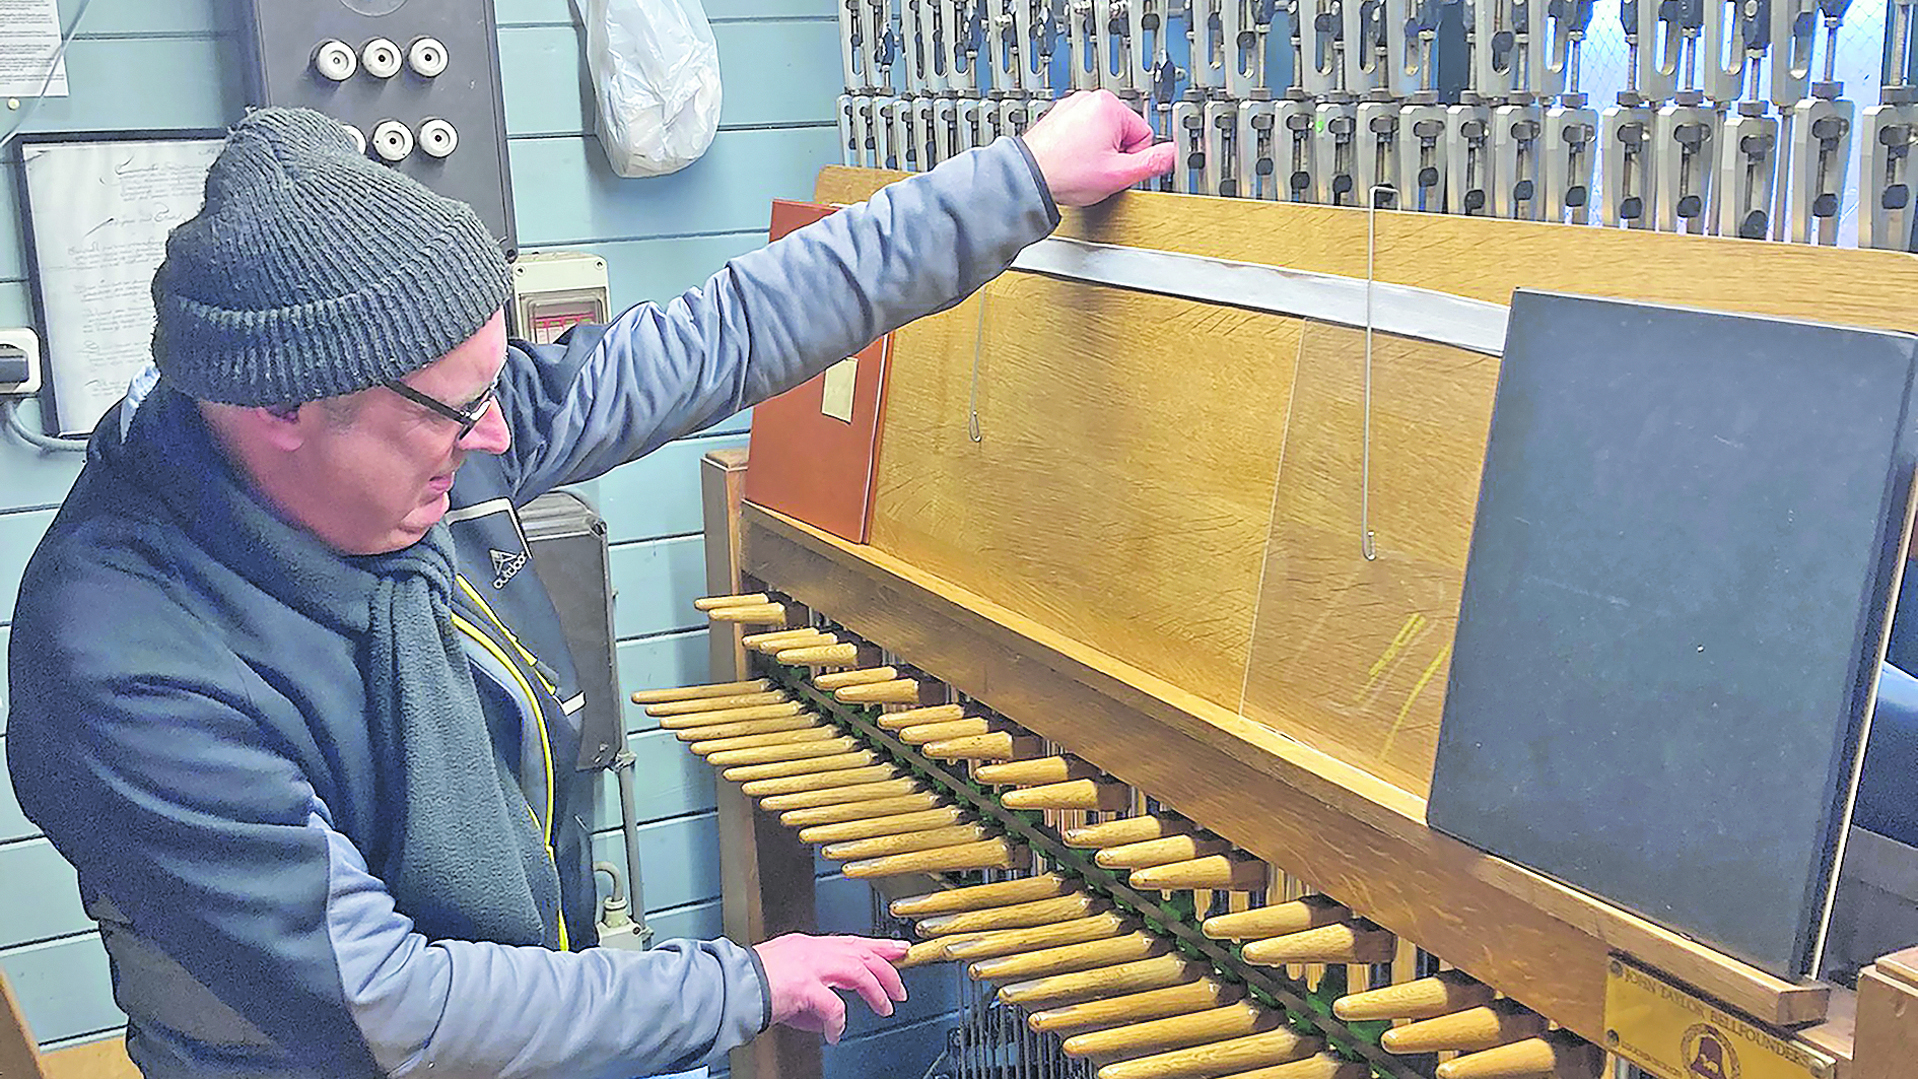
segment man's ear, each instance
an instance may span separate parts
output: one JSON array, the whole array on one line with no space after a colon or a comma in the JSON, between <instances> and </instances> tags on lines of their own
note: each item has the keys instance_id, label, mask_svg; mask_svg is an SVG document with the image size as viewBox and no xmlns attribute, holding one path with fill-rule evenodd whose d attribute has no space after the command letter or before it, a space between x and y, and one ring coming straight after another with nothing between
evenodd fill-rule
<instances>
[{"instance_id":1,"label":"man's ear","mask_svg":"<svg viewBox=\"0 0 1918 1079\"><path fill-rule=\"evenodd\" d=\"M226 406L231 423L246 434L250 441L281 452L292 452L300 449L308 437L309 427L320 418L316 416L317 406L307 405L274 405L257 407Z\"/></svg>"}]
</instances>

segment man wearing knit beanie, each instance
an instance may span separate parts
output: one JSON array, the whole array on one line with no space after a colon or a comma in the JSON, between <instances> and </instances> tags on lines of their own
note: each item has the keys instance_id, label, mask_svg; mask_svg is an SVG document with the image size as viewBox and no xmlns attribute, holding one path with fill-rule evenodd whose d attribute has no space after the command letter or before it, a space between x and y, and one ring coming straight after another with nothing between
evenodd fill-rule
<instances>
[{"instance_id":1,"label":"man wearing knit beanie","mask_svg":"<svg viewBox=\"0 0 1918 1079\"><path fill-rule=\"evenodd\" d=\"M1105 93L1067 98L1030 132L968 153L730 264L698 290L540 347L505 339L508 268L474 213L359 155L336 125L315 113L263 109L238 125L208 177L204 210L173 233L154 286L159 383L124 424L102 423L81 476L26 572L12 632L7 750L21 806L71 862L110 956L132 1057L149 1076L628 1076L701 1066L777 1022L838 1037L848 989L885 1015L902 996L896 942L791 936L745 948L727 942L668 941L645 953L595 949L584 787L571 780L581 691L550 599L530 572L515 509L555 486L583 481L799 383L871 339L973 292L1057 223L1057 205L1087 205L1173 164L1137 116Z\"/></svg>"}]
</instances>

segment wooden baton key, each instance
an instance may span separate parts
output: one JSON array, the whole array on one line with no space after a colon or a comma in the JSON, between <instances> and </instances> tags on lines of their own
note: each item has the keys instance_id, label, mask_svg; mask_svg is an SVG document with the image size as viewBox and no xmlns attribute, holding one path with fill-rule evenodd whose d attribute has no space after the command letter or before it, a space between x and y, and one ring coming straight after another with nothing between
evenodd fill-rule
<instances>
[{"instance_id":1,"label":"wooden baton key","mask_svg":"<svg viewBox=\"0 0 1918 1079\"><path fill-rule=\"evenodd\" d=\"M1301 899L1271 904L1265 907L1219 915L1206 919L1201 927L1206 936L1216 939L1241 941L1274 938L1317 928L1352 921L1353 915L1349 909L1323 896L1306 896Z\"/></svg>"},{"instance_id":2,"label":"wooden baton key","mask_svg":"<svg viewBox=\"0 0 1918 1079\"><path fill-rule=\"evenodd\" d=\"M821 756L756 764L740 765L722 769L721 777L730 782L740 783L789 778L850 770L876 764L878 757L871 750L857 750ZM812 745L829 745L832 743L812 743ZM749 750L733 752L758 752Z\"/></svg>"},{"instance_id":3,"label":"wooden baton key","mask_svg":"<svg viewBox=\"0 0 1918 1079\"><path fill-rule=\"evenodd\" d=\"M1210 965L1175 953L1106 967L1049 976L1003 985L996 995L1001 1002L1033 1009L1098 997L1119 995L1183 984L1196 980L1211 973Z\"/></svg>"},{"instance_id":4,"label":"wooden baton key","mask_svg":"<svg viewBox=\"0 0 1918 1079\"><path fill-rule=\"evenodd\" d=\"M1596 1046L1563 1031L1554 1031L1541 1037L1530 1038L1452 1059L1439 1064L1435 1072L1437 1079L1587 1079L1598 1076L1601 1058Z\"/></svg>"},{"instance_id":5,"label":"wooden baton key","mask_svg":"<svg viewBox=\"0 0 1918 1079\"><path fill-rule=\"evenodd\" d=\"M1180 1049L1104 1066L1097 1073L1098 1079L1187 1079L1292 1062L1314 1055L1325 1047L1319 1038L1300 1034L1288 1029L1275 1030L1206 1045Z\"/></svg>"},{"instance_id":6,"label":"wooden baton key","mask_svg":"<svg viewBox=\"0 0 1918 1079\"><path fill-rule=\"evenodd\" d=\"M804 702L789 701L784 703L664 717L659 720L659 727L668 730L680 730L713 725L789 717L806 712Z\"/></svg>"},{"instance_id":7,"label":"wooden baton key","mask_svg":"<svg viewBox=\"0 0 1918 1079\"><path fill-rule=\"evenodd\" d=\"M805 728L705 739L689 742L687 749L698 756L707 757L715 753L733 750L812 742L829 739L839 735L838 729L827 725L815 725Z\"/></svg>"},{"instance_id":8,"label":"wooden baton key","mask_svg":"<svg viewBox=\"0 0 1918 1079\"><path fill-rule=\"evenodd\" d=\"M822 726L818 716L808 713L800 713L792 716L681 728L673 732L680 742L700 742L720 739L813 728Z\"/></svg>"},{"instance_id":9,"label":"wooden baton key","mask_svg":"<svg viewBox=\"0 0 1918 1079\"><path fill-rule=\"evenodd\" d=\"M901 969L921 966L935 962L947 961L950 957L946 953L947 938L937 938L933 940L915 943L910 945L904 958L892 961L894 966Z\"/></svg>"},{"instance_id":10,"label":"wooden baton key","mask_svg":"<svg viewBox=\"0 0 1918 1079\"><path fill-rule=\"evenodd\" d=\"M839 671L818 675L813 680L813 685L820 690L834 692L841 688L892 681L898 679L898 671L889 665L881 667Z\"/></svg>"},{"instance_id":11,"label":"wooden baton key","mask_svg":"<svg viewBox=\"0 0 1918 1079\"><path fill-rule=\"evenodd\" d=\"M1145 815L1118 819L1066 830L1062 837L1068 846L1084 849L1099 849L1193 834L1198 829L1191 822L1176 818Z\"/></svg>"},{"instance_id":12,"label":"wooden baton key","mask_svg":"<svg viewBox=\"0 0 1918 1079\"><path fill-rule=\"evenodd\" d=\"M1084 761L1063 756L1052 756L1037 759L1005 762L982 765L975 772L975 778L986 784L996 786L1035 786L1101 778L1103 772Z\"/></svg>"},{"instance_id":13,"label":"wooden baton key","mask_svg":"<svg viewBox=\"0 0 1918 1079\"><path fill-rule=\"evenodd\" d=\"M788 610L785 604L770 602L761 604L744 604L714 608L706 612L710 620L717 622L757 625L779 625L788 621Z\"/></svg>"},{"instance_id":14,"label":"wooden baton key","mask_svg":"<svg viewBox=\"0 0 1918 1079\"><path fill-rule=\"evenodd\" d=\"M916 928L923 936L934 936L1033 927L1086 917L1108 909L1109 904L1101 898L1085 892L1075 892L1063 896L992 908L931 916L919 921Z\"/></svg>"},{"instance_id":15,"label":"wooden baton key","mask_svg":"<svg viewBox=\"0 0 1918 1079\"><path fill-rule=\"evenodd\" d=\"M724 768L739 765L753 765L795 761L807 758L829 756L862 748L864 743L850 736L840 735L832 738L798 743L719 751L711 754L707 759L712 766Z\"/></svg>"},{"instance_id":16,"label":"wooden baton key","mask_svg":"<svg viewBox=\"0 0 1918 1079\"><path fill-rule=\"evenodd\" d=\"M889 815L866 817L802 827L799 832L800 842L810 844L840 843L877 837L923 832L965 822L966 814L961 808L954 806L937 807Z\"/></svg>"},{"instance_id":17,"label":"wooden baton key","mask_svg":"<svg viewBox=\"0 0 1918 1079\"><path fill-rule=\"evenodd\" d=\"M965 708L961 704L948 703L944 704L909 708L881 714L877 719L877 724L880 728L891 731L899 731L914 726L933 723L954 721L966 718Z\"/></svg>"},{"instance_id":18,"label":"wooden baton key","mask_svg":"<svg viewBox=\"0 0 1918 1079\"><path fill-rule=\"evenodd\" d=\"M862 662L873 662L880 658L878 650L849 643L834 643L805 644L776 651L772 655L776 662L787 665L808 666L849 666Z\"/></svg>"},{"instance_id":19,"label":"wooden baton key","mask_svg":"<svg viewBox=\"0 0 1918 1079\"><path fill-rule=\"evenodd\" d=\"M1449 1051L1471 1053L1542 1035L1547 1027L1542 1017L1509 1000L1495 1000L1489 1004L1442 1016L1416 1021L1385 1031L1381 1037L1381 1045L1390 1052L1404 1054Z\"/></svg>"},{"instance_id":20,"label":"wooden baton key","mask_svg":"<svg viewBox=\"0 0 1918 1079\"><path fill-rule=\"evenodd\" d=\"M1021 903L1063 895L1077 889L1068 879L1056 873L1048 873L1031 877L946 890L894 900L888 908L894 917L915 918Z\"/></svg>"},{"instance_id":21,"label":"wooden baton key","mask_svg":"<svg viewBox=\"0 0 1918 1079\"><path fill-rule=\"evenodd\" d=\"M928 758L939 760L1011 761L1030 757L1041 751L1043 741L1035 736L1019 735L1006 730L931 742L920 747Z\"/></svg>"},{"instance_id":22,"label":"wooden baton key","mask_svg":"<svg viewBox=\"0 0 1918 1079\"><path fill-rule=\"evenodd\" d=\"M1143 869L1225 853L1233 849L1229 841L1190 834L1148 840L1100 849L1094 856L1096 864L1106 868L1125 869Z\"/></svg>"},{"instance_id":23,"label":"wooden baton key","mask_svg":"<svg viewBox=\"0 0 1918 1079\"><path fill-rule=\"evenodd\" d=\"M1349 1021L1434 1018L1490 1003L1494 998L1493 990L1459 971L1444 971L1434 976L1348 995L1334 1000L1333 1011L1336 1017Z\"/></svg>"},{"instance_id":24,"label":"wooden baton key","mask_svg":"<svg viewBox=\"0 0 1918 1079\"><path fill-rule=\"evenodd\" d=\"M995 730L994 722L978 716L958 719L924 723L895 728L900 741L908 745L922 745L947 739L986 734Z\"/></svg>"},{"instance_id":25,"label":"wooden baton key","mask_svg":"<svg viewBox=\"0 0 1918 1079\"><path fill-rule=\"evenodd\" d=\"M1277 1029L1285 1025L1284 1014L1252 1001L1239 1001L1219 1008L1076 1035L1069 1038L1062 1045L1063 1052L1070 1057L1106 1057L1143 1055L1181 1047L1236 1038Z\"/></svg>"},{"instance_id":26,"label":"wooden baton key","mask_svg":"<svg viewBox=\"0 0 1918 1079\"><path fill-rule=\"evenodd\" d=\"M791 698L780 690L754 693L704 698L688 701L672 702L650 705L645 708L647 716L659 717L718 711L755 706L784 703Z\"/></svg>"},{"instance_id":27,"label":"wooden baton key","mask_svg":"<svg viewBox=\"0 0 1918 1079\"><path fill-rule=\"evenodd\" d=\"M1240 953L1246 962L1266 966L1280 966L1293 963L1369 964L1389 962L1396 952L1397 940L1391 933L1362 922L1349 922L1330 925L1246 944Z\"/></svg>"},{"instance_id":28,"label":"wooden baton key","mask_svg":"<svg viewBox=\"0 0 1918 1079\"><path fill-rule=\"evenodd\" d=\"M797 647L806 644L837 643L838 638L816 628L805 628L744 635L741 640L743 646L756 653L771 654L785 648Z\"/></svg>"},{"instance_id":29,"label":"wooden baton key","mask_svg":"<svg viewBox=\"0 0 1918 1079\"><path fill-rule=\"evenodd\" d=\"M862 780L846 779L833 786L821 788L808 787L802 790L776 792L741 788L748 796L760 799L760 808L773 812L841 805L920 792L924 787L918 779L898 774L897 770L889 767L873 767L869 773L874 777ZM868 772L868 769L855 769L848 772Z\"/></svg>"},{"instance_id":30,"label":"wooden baton key","mask_svg":"<svg viewBox=\"0 0 1918 1079\"><path fill-rule=\"evenodd\" d=\"M928 811L956 812L955 808L945 805L939 795L929 793L912 793L808 808L787 810L779 814L780 823L786 827L804 829L847 823L862 823L871 819L887 819L894 815L911 814Z\"/></svg>"},{"instance_id":31,"label":"wooden baton key","mask_svg":"<svg viewBox=\"0 0 1918 1079\"><path fill-rule=\"evenodd\" d=\"M762 800L760 804L770 812L783 812L773 800L777 798L822 796L838 790L860 787L905 778L896 766L888 764L868 764L846 768L834 767L828 771L778 777L769 777L743 782L741 789L747 796ZM834 798L817 804L828 805L844 800L861 801L882 795L855 791L850 799ZM892 793L910 793L920 788L915 785Z\"/></svg>"},{"instance_id":32,"label":"wooden baton key","mask_svg":"<svg viewBox=\"0 0 1918 1079\"><path fill-rule=\"evenodd\" d=\"M1028 1025L1037 1032L1064 1035L1076 1032L1129 1024L1162 1017L1188 1015L1243 999L1244 988L1209 975L1188 984L1051 1008L1036 1012L1028 1017Z\"/></svg>"},{"instance_id":33,"label":"wooden baton key","mask_svg":"<svg viewBox=\"0 0 1918 1079\"><path fill-rule=\"evenodd\" d=\"M1322 1052L1301 1060L1232 1074L1219 1079L1369 1079L1373 1072L1369 1066L1345 1060L1329 1052Z\"/></svg>"},{"instance_id":34,"label":"wooden baton key","mask_svg":"<svg viewBox=\"0 0 1918 1079\"><path fill-rule=\"evenodd\" d=\"M1166 954L1172 950L1170 941L1156 934L1140 931L1108 939L1042 949L971 963L967 973L976 980L1003 982L1028 980L1050 975L1115 965Z\"/></svg>"},{"instance_id":35,"label":"wooden baton key","mask_svg":"<svg viewBox=\"0 0 1918 1079\"><path fill-rule=\"evenodd\" d=\"M861 879L946 871L1020 868L1028 863L1031 857L1025 850L1008 839L1002 837L931 850L908 853L846 863L842 871L845 876Z\"/></svg>"},{"instance_id":36,"label":"wooden baton key","mask_svg":"<svg viewBox=\"0 0 1918 1079\"><path fill-rule=\"evenodd\" d=\"M948 942L947 951L950 957L968 962L1005 956L1057 946L1114 938L1140 930L1140 923L1135 919L1109 911L1084 918L1042 926L940 937Z\"/></svg>"},{"instance_id":37,"label":"wooden baton key","mask_svg":"<svg viewBox=\"0 0 1918 1079\"><path fill-rule=\"evenodd\" d=\"M770 681L762 678L753 680L638 691L630 695L631 702L636 705L644 705L761 692L770 686Z\"/></svg>"},{"instance_id":38,"label":"wooden baton key","mask_svg":"<svg viewBox=\"0 0 1918 1079\"><path fill-rule=\"evenodd\" d=\"M823 856L833 861L855 861L943 848L989 839L994 834L982 825L970 823L854 840L826 845L822 852Z\"/></svg>"},{"instance_id":39,"label":"wooden baton key","mask_svg":"<svg viewBox=\"0 0 1918 1079\"><path fill-rule=\"evenodd\" d=\"M835 699L843 703L856 704L921 704L932 687L913 679L895 678L889 680L847 685L833 689ZM816 686L821 680L815 679Z\"/></svg>"},{"instance_id":40,"label":"wooden baton key","mask_svg":"<svg viewBox=\"0 0 1918 1079\"><path fill-rule=\"evenodd\" d=\"M1039 810L1049 809L1115 812L1131 807L1132 793L1129 787L1115 781L1085 779L1013 789L1000 796L1005 808Z\"/></svg>"},{"instance_id":41,"label":"wooden baton key","mask_svg":"<svg viewBox=\"0 0 1918 1079\"><path fill-rule=\"evenodd\" d=\"M694 600L694 606L698 611L706 612L722 607L746 605L761 605L771 603L771 597L765 593L753 593L704 597Z\"/></svg>"},{"instance_id":42,"label":"wooden baton key","mask_svg":"<svg viewBox=\"0 0 1918 1079\"><path fill-rule=\"evenodd\" d=\"M1150 890L1209 889L1229 891L1257 891L1266 888L1269 882L1269 868L1266 863L1250 855L1236 854L1219 854L1133 871L1128 879L1132 887Z\"/></svg>"}]
</instances>

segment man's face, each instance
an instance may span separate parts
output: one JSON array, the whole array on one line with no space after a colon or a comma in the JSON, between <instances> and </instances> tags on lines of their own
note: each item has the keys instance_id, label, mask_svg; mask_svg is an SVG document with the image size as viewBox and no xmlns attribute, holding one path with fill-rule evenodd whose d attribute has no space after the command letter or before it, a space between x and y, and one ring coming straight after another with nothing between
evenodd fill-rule
<instances>
[{"instance_id":1,"label":"man's face","mask_svg":"<svg viewBox=\"0 0 1918 1079\"><path fill-rule=\"evenodd\" d=\"M299 522L330 545L348 554L383 554L412 545L446 514L453 476L469 452L500 454L510 447L510 432L497 406L491 405L463 438L459 423L380 385L350 396L331 406L303 406L294 420L302 428L299 443L286 457L287 470L268 494ZM465 411L493 385L505 361L504 313L495 315L474 337L402 380L413 389L458 411Z\"/></svg>"}]
</instances>

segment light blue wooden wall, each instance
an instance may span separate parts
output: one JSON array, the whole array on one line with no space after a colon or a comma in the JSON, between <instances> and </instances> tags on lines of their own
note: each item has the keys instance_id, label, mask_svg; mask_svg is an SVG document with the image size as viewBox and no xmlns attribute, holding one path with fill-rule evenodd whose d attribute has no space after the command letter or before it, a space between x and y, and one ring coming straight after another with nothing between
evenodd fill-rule
<instances>
[{"instance_id":1,"label":"light blue wooden wall","mask_svg":"<svg viewBox=\"0 0 1918 1079\"><path fill-rule=\"evenodd\" d=\"M498 0L500 41L518 221L523 247L590 249L608 260L616 306L673 296L762 242L772 197L807 197L817 169L835 159L834 100L839 91L837 24L831 0L707 0L726 81L720 132L704 160L671 177L640 181L615 178L590 136L590 97L568 0ZM33 129L51 131L219 127L242 113L242 59L230 0L95 0L68 55L72 97L47 101L34 118ZM709 449L744 445L747 417L737 417L587 485L612 529L621 679L627 690L706 679L706 634L691 604L703 582L696 462ZM125 1021L110 998L104 954L78 903L72 871L20 813L9 782L0 779L0 960L42 1042L57 1046L113 1034ZM714 936L720 931L713 776L635 709L628 709L629 737L637 757L649 917L663 936ZM20 570L78 470L75 455L41 456L0 434L0 648L6 644ZM923 1072L941 1044L953 986L942 974L915 978L915 1000L891 1023L857 1019L847 1041L828 1055L830 1073L839 1079ZM31 324L13 164L0 174L0 325ZM870 927L866 886L828 874L821 881L818 909L828 931L865 931ZM601 803L600 856L619 860L611 782ZM4 737L5 685L0 683L0 738ZM59 0L69 18L78 0ZM0 110L0 131L15 117Z\"/></svg>"}]
</instances>

